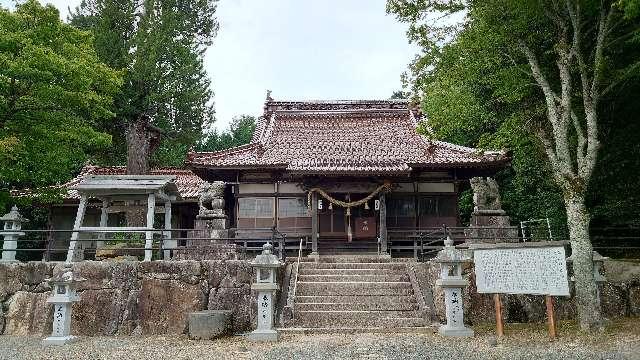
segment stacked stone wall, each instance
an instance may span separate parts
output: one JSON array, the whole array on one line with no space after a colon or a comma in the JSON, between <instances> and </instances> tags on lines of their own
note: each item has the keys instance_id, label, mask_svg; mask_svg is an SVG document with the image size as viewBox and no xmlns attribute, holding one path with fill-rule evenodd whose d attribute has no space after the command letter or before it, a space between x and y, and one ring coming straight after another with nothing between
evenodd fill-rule
<instances>
[{"instance_id":1,"label":"stacked stone wall","mask_svg":"<svg viewBox=\"0 0 640 360\"><path fill-rule=\"evenodd\" d=\"M81 284L78 291L81 300L73 305L72 330L73 334L94 336L98 335L177 334L185 333L187 328L187 316L189 312L211 309L233 310L233 332L251 331L256 316L255 301L250 288L253 277L253 271L248 261L227 261L195 261L107 262L86 261L73 264L74 272L87 280ZM23 263L0 264L0 334L21 335L45 335L51 333L52 319L52 305L46 303L46 299L51 295L51 287L45 280L62 269L63 263L29 262Z\"/></svg>"}]
</instances>

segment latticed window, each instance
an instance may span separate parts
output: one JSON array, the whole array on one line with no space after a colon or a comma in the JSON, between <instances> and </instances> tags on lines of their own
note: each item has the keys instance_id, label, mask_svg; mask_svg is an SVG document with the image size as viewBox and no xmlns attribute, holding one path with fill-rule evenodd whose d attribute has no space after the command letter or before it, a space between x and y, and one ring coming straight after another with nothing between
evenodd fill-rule
<instances>
[{"instance_id":1,"label":"latticed window","mask_svg":"<svg viewBox=\"0 0 640 360\"><path fill-rule=\"evenodd\" d=\"M300 230L305 229L310 229L311 225L311 219L306 202L306 198L278 198L278 227L283 230L292 229L296 229Z\"/></svg>"},{"instance_id":2,"label":"latticed window","mask_svg":"<svg viewBox=\"0 0 640 360\"><path fill-rule=\"evenodd\" d=\"M238 228L267 228L272 226L273 222L275 209L274 210L275 199L271 197L254 197L250 198L238 198Z\"/></svg>"}]
</instances>

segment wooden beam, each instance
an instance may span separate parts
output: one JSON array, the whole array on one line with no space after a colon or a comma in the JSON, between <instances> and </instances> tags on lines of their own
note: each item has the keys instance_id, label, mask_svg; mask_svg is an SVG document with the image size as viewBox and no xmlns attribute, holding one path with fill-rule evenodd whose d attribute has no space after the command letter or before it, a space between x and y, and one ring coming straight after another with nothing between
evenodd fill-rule
<instances>
[{"instance_id":1,"label":"wooden beam","mask_svg":"<svg viewBox=\"0 0 640 360\"><path fill-rule=\"evenodd\" d=\"M172 227L172 213L171 202L167 201L164 205L164 226L165 230L163 240L163 247L169 248L171 250L164 250L163 256L164 260L170 260L172 252L172 249L176 248L177 244L177 240L173 240L171 231Z\"/></svg>"},{"instance_id":2,"label":"wooden beam","mask_svg":"<svg viewBox=\"0 0 640 360\"><path fill-rule=\"evenodd\" d=\"M380 245L380 251L382 254L386 254L388 250L387 228L386 221L386 195L382 192L379 197L380 203L379 215L380 217L379 231Z\"/></svg>"},{"instance_id":3,"label":"wooden beam","mask_svg":"<svg viewBox=\"0 0 640 360\"><path fill-rule=\"evenodd\" d=\"M154 227L155 203L155 194L148 194L147 211L147 220L146 227L150 229ZM153 252L151 248L152 248L153 244L153 231L145 231L145 252L144 261L151 261Z\"/></svg>"},{"instance_id":4,"label":"wooden beam","mask_svg":"<svg viewBox=\"0 0 640 360\"><path fill-rule=\"evenodd\" d=\"M318 202L317 193L313 191L311 199L311 224L312 246L312 251L311 255L318 255Z\"/></svg>"},{"instance_id":5,"label":"wooden beam","mask_svg":"<svg viewBox=\"0 0 640 360\"><path fill-rule=\"evenodd\" d=\"M102 228L107 227L108 223L108 217L109 199L104 198L106 199L102 199L102 203L101 212L100 222L99 226ZM99 239L96 243L96 249L100 249L104 247L105 233L99 233L98 235L98 239Z\"/></svg>"},{"instance_id":6,"label":"wooden beam","mask_svg":"<svg viewBox=\"0 0 640 360\"><path fill-rule=\"evenodd\" d=\"M74 230L71 236L66 262L71 262L81 260L82 256L78 254L77 247L77 241L79 234L77 230L81 228L84 219L86 207L88 199L86 195L82 194L81 196L74 225Z\"/></svg>"}]
</instances>

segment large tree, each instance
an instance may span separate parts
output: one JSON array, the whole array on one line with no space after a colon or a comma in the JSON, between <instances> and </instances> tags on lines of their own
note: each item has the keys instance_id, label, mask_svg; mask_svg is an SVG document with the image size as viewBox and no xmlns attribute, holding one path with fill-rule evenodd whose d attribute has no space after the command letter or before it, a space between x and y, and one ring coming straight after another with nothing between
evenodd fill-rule
<instances>
[{"instance_id":1,"label":"large tree","mask_svg":"<svg viewBox=\"0 0 640 360\"><path fill-rule=\"evenodd\" d=\"M30 0L17 6L14 12L0 8L0 188L15 187L39 187L66 181L88 158L109 147L111 143L111 135L95 130L107 126L113 118L112 97L118 90L122 82L121 74L100 62L93 46L93 38L91 33L79 30L60 21L58 10L49 5L43 7L36 0Z\"/></svg>"},{"instance_id":2,"label":"large tree","mask_svg":"<svg viewBox=\"0 0 640 360\"><path fill-rule=\"evenodd\" d=\"M562 192L574 261L573 265L576 282L576 300L581 328L586 329L598 328L601 323L600 306L592 269L592 246L589 235L590 214L585 202L587 198L602 144L609 133L601 127L603 120L603 100L628 85L628 81L638 75L639 63L634 50L639 38L638 16L640 7L638 1L509 0L457 1L388 0L388 10L410 24L409 37L420 44L424 51L414 64L414 89L420 91L432 85L434 71L446 60L446 46L468 33L470 28L482 28L480 39L496 51L495 60L512 64L502 81L517 85L516 99L522 101L521 107L512 109L515 128L524 130L536 140L544 154L553 179ZM492 118L478 118L475 126L491 125ZM473 111L462 102L461 111ZM461 88L461 100L469 88ZM500 96L507 97L514 95L505 92ZM463 19L456 23L452 18Z\"/></svg>"},{"instance_id":3,"label":"large tree","mask_svg":"<svg viewBox=\"0 0 640 360\"><path fill-rule=\"evenodd\" d=\"M71 23L76 26L92 30L96 38L96 49L101 59L108 64L125 72L123 89L116 98L117 120L109 130L114 136L116 145L110 157L112 162L122 162L121 153L127 153L127 171L131 174L143 174L148 173L153 153L161 165L180 165L188 148L201 138L203 129L213 121L210 82L203 67L203 54L217 32L218 24L215 15L217 0L83 0L81 4L70 16Z\"/></svg>"}]
</instances>

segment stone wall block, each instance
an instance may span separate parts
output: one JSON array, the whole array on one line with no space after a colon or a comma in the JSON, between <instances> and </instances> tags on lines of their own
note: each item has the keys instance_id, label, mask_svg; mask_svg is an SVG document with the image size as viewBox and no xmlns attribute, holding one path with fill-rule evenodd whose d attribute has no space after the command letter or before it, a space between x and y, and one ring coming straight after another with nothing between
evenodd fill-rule
<instances>
[{"instance_id":1,"label":"stone wall block","mask_svg":"<svg viewBox=\"0 0 640 360\"><path fill-rule=\"evenodd\" d=\"M29 291L42 292L51 290L44 287L37 286L45 282L45 279L50 278L53 274L54 263L39 262L16 263L8 263L0 264L0 302L7 301L10 296L19 291Z\"/></svg>"},{"instance_id":2,"label":"stone wall block","mask_svg":"<svg viewBox=\"0 0 640 360\"><path fill-rule=\"evenodd\" d=\"M202 267L200 261L188 260L183 261L160 261L140 262L138 268L139 276L149 279L170 280L177 280L184 283L191 284L198 284L202 273Z\"/></svg>"},{"instance_id":3,"label":"stone wall block","mask_svg":"<svg viewBox=\"0 0 640 360\"><path fill-rule=\"evenodd\" d=\"M100 335L113 335L117 333L120 323L120 315L123 311L127 298L122 290L114 289L106 289L102 290L86 290L80 293L80 301L73 304L72 311L72 333L79 335L97 336Z\"/></svg>"},{"instance_id":4,"label":"stone wall block","mask_svg":"<svg viewBox=\"0 0 640 360\"><path fill-rule=\"evenodd\" d=\"M211 289L209 296L208 310L230 310L233 312L232 319L232 327L234 332L245 331L253 328L255 317L254 311L257 306L257 301L251 291L250 285L245 285L241 287L234 287Z\"/></svg>"},{"instance_id":5,"label":"stone wall block","mask_svg":"<svg viewBox=\"0 0 640 360\"><path fill-rule=\"evenodd\" d=\"M634 316L640 316L640 281L635 282L629 286L628 297L629 315Z\"/></svg>"},{"instance_id":6,"label":"stone wall block","mask_svg":"<svg viewBox=\"0 0 640 360\"><path fill-rule=\"evenodd\" d=\"M160 334L179 334L186 333L187 327L187 313L202 310L206 307L204 301L205 296L202 292L199 283L191 284L176 280L143 279L138 304L140 325L143 334L155 335Z\"/></svg>"},{"instance_id":7,"label":"stone wall block","mask_svg":"<svg viewBox=\"0 0 640 360\"><path fill-rule=\"evenodd\" d=\"M621 283L605 283L600 285L601 303L604 317L621 317L628 316L629 310L627 306L629 293L627 284Z\"/></svg>"},{"instance_id":8,"label":"stone wall block","mask_svg":"<svg viewBox=\"0 0 640 360\"><path fill-rule=\"evenodd\" d=\"M139 325L139 310L138 303L140 294L140 290L131 290L127 295L125 302L123 303L122 312L120 315L120 325L118 329L118 335L131 335L136 328L140 328Z\"/></svg>"},{"instance_id":9,"label":"stone wall block","mask_svg":"<svg viewBox=\"0 0 640 360\"><path fill-rule=\"evenodd\" d=\"M40 293L34 293L19 291L10 297L7 314L5 318L6 322L4 334L9 335L18 335L22 336L31 335L46 335L50 334L52 330L53 310L53 305L46 303L47 298L51 295L50 292Z\"/></svg>"}]
</instances>

